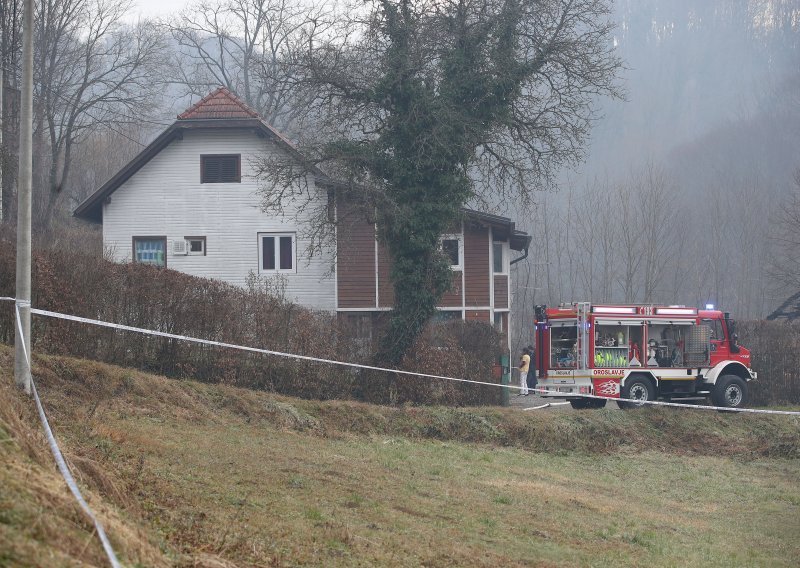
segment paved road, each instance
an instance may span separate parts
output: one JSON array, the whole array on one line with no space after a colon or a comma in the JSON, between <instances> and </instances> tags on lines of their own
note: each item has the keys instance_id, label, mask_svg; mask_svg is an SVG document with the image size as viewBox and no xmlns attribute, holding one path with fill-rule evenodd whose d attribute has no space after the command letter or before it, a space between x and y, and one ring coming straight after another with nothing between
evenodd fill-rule
<instances>
[{"instance_id":1,"label":"paved road","mask_svg":"<svg viewBox=\"0 0 800 568\"><path fill-rule=\"evenodd\" d=\"M548 412L557 411L567 411L574 412L570 404L562 404L568 401L555 398L545 398L532 394L528 396L518 396L512 392L510 395L510 408L529 409L547 404L551 404L548 407L535 410L530 410L531 412L544 411ZM619 408L615 402L609 401L606 406L607 409L616 410Z\"/></svg>"}]
</instances>

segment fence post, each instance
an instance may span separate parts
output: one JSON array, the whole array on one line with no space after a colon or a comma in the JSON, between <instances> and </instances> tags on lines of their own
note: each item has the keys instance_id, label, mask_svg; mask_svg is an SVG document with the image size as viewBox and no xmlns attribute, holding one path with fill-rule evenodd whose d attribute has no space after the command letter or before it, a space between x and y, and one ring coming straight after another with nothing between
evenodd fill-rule
<instances>
[{"instance_id":1,"label":"fence post","mask_svg":"<svg viewBox=\"0 0 800 568\"><path fill-rule=\"evenodd\" d=\"M510 370L509 361L510 357L507 353L500 356L500 364L502 367L501 384L506 385L502 390L502 395L501 402L502 406L509 406L510 389L507 387L510 383Z\"/></svg>"}]
</instances>

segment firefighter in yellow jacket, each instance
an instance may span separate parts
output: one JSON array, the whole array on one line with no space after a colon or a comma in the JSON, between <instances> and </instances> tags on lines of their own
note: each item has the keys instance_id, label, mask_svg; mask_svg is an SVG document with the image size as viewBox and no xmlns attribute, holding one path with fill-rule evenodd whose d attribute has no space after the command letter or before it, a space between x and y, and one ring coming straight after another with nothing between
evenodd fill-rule
<instances>
[{"instance_id":1,"label":"firefighter in yellow jacket","mask_svg":"<svg viewBox=\"0 0 800 568\"><path fill-rule=\"evenodd\" d=\"M522 352L522 355L519 366L520 378L520 391L518 396L528 396L529 392L527 382L527 375L529 370L531 358L529 349L525 347Z\"/></svg>"}]
</instances>

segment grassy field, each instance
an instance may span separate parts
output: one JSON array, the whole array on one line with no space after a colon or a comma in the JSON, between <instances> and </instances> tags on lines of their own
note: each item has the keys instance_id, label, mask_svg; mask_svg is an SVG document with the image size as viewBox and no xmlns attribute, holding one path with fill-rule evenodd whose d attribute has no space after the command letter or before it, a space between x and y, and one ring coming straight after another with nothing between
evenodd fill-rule
<instances>
[{"instance_id":1,"label":"grassy field","mask_svg":"<svg viewBox=\"0 0 800 568\"><path fill-rule=\"evenodd\" d=\"M800 420L793 417L736 416L665 409L539 413L489 408L386 408L347 402L306 401L219 386L172 381L123 369L70 359L40 358L34 368L50 419L72 466L126 565L231 567L246 566L796 566L800 548ZM11 386L11 350L0 346L0 481L0 566L105 566L97 540L54 471L30 402Z\"/></svg>"}]
</instances>

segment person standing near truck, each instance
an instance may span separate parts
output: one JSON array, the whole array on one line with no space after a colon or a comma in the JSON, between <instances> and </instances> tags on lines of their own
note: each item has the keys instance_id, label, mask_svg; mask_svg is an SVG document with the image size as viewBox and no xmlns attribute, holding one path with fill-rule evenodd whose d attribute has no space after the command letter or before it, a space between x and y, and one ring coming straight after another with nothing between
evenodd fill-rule
<instances>
[{"instance_id":1,"label":"person standing near truck","mask_svg":"<svg viewBox=\"0 0 800 568\"><path fill-rule=\"evenodd\" d=\"M520 378L520 392L517 396L528 396L529 392L527 382L527 377L531 359L529 350L526 346L523 350L519 366Z\"/></svg>"},{"instance_id":2,"label":"person standing near truck","mask_svg":"<svg viewBox=\"0 0 800 568\"><path fill-rule=\"evenodd\" d=\"M536 368L535 349L532 345L528 345L527 349L530 360L527 375L527 386L529 391L534 390L534 395L536 394L535 390L538 386L538 382L536 374Z\"/></svg>"}]
</instances>

